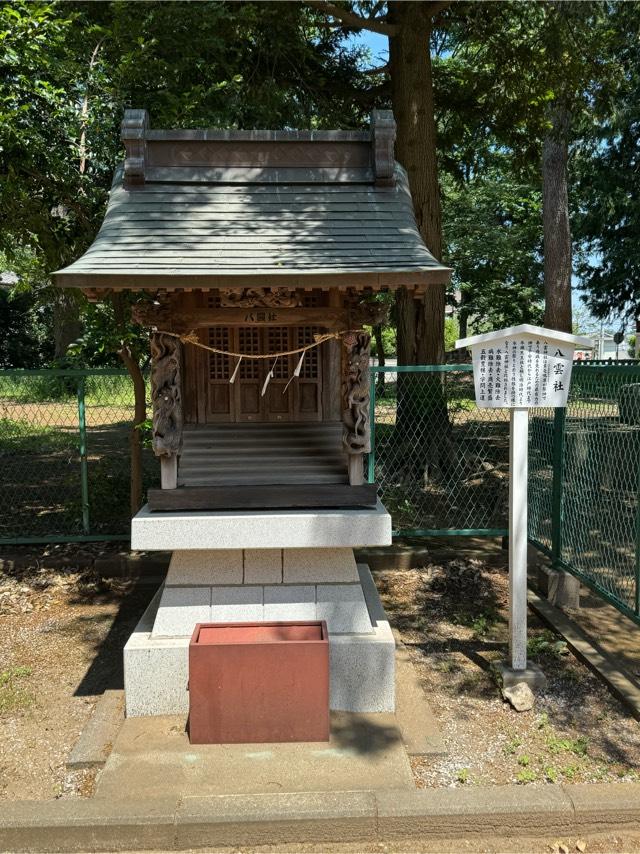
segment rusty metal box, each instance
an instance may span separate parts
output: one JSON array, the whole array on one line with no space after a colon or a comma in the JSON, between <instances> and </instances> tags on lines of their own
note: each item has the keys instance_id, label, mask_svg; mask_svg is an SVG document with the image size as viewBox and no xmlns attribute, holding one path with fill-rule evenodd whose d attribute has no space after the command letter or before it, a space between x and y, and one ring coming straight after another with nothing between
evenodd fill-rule
<instances>
[{"instance_id":1,"label":"rusty metal box","mask_svg":"<svg viewBox=\"0 0 640 854\"><path fill-rule=\"evenodd\" d=\"M189 646L189 735L191 743L250 743L313 741L329 741L329 653L328 634L325 621L299 622L276 622L228 623L196 624Z\"/></svg>"}]
</instances>

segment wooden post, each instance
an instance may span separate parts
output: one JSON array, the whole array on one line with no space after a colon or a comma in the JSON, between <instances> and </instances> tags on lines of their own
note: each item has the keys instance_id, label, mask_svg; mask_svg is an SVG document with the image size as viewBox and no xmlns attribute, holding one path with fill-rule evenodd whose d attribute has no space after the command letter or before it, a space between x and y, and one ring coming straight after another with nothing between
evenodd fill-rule
<instances>
[{"instance_id":1,"label":"wooden post","mask_svg":"<svg viewBox=\"0 0 640 854\"><path fill-rule=\"evenodd\" d=\"M181 366L182 346L179 338L159 333L152 333L151 340L152 367L151 374L151 391L153 411L153 423L152 440L154 453L161 460L161 485L163 489L173 489L177 487L177 460L182 448L182 435L183 421L181 387Z\"/></svg>"},{"instance_id":2,"label":"wooden post","mask_svg":"<svg viewBox=\"0 0 640 854\"><path fill-rule=\"evenodd\" d=\"M510 594L509 639L511 666L514 671L524 671L527 667L527 495L528 473L528 408L511 408L510 417L510 461L509 510L509 587Z\"/></svg>"},{"instance_id":3,"label":"wooden post","mask_svg":"<svg viewBox=\"0 0 640 854\"><path fill-rule=\"evenodd\" d=\"M343 365L343 392L342 397L343 443L348 456L348 467L349 483L354 486L364 484L364 467L363 454L370 452L369 371L369 356L370 334L359 331L355 331L344 336Z\"/></svg>"}]
</instances>

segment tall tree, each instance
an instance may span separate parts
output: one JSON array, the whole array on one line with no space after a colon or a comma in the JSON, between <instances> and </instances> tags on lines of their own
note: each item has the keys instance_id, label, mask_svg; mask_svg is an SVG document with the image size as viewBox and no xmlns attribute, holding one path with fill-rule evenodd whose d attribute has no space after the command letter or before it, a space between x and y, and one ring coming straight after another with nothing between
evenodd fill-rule
<instances>
[{"instance_id":1,"label":"tall tree","mask_svg":"<svg viewBox=\"0 0 640 854\"><path fill-rule=\"evenodd\" d=\"M610 69L607 85L598 87L591 101L589 114L581 117L578 142L575 147L574 219L578 250L577 272L584 300L593 314L602 320L612 316L633 326L640 323L640 201L636 189L640 175L640 100L640 6L636 3L618 3L608 6L608 29L605 38L601 39L601 63Z\"/></svg>"},{"instance_id":2,"label":"tall tree","mask_svg":"<svg viewBox=\"0 0 640 854\"><path fill-rule=\"evenodd\" d=\"M425 243L436 258L440 260L442 249L442 230L433 83L430 40L436 18L448 6L448 2L424 2L391 0L387 3L359 3L342 6L325 0L308 0L309 5L323 12L347 32L365 30L387 35L389 39L389 63L384 70L388 75L390 100L397 126L396 157L407 171L418 226ZM397 293L398 357L401 364L435 364L443 362L444 344L445 286L430 286L421 300L414 300L412 294L403 288ZM385 88L378 87L377 98L384 98Z\"/></svg>"}]
</instances>

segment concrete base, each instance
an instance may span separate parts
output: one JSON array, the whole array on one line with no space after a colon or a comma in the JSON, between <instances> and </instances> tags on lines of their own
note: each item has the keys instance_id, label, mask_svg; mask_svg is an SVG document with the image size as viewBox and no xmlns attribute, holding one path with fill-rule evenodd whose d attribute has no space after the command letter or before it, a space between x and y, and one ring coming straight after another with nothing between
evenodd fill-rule
<instances>
[{"instance_id":1,"label":"concrete base","mask_svg":"<svg viewBox=\"0 0 640 854\"><path fill-rule=\"evenodd\" d=\"M414 787L410 764L394 714L358 715L332 711L329 742L263 744L191 745L185 730L185 716L163 716L129 719L124 722L97 783L96 798L109 801L123 797L123 792L134 792L137 798L185 797L196 792L199 796L234 794L242 798L255 793L267 792L346 791L392 787L411 791Z\"/></svg>"},{"instance_id":2,"label":"concrete base","mask_svg":"<svg viewBox=\"0 0 640 854\"><path fill-rule=\"evenodd\" d=\"M508 688L522 682L526 683L533 691L542 691L546 689L547 685L547 681L546 677L541 669L538 665L530 663L525 670L515 670L505 663L498 665L498 670L501 677L503 686Z\"/></svg>"},{"instance_id":3,"label":"concrete base","mask_svg":"<svg viewBox=\"0 0 640 854\"><path fill-rule=\"evenodd\" d=\"M564 571L552 569L541 564L537 568L537 578L538 588L553 606L575 609L580 608L580 581L574 576Z\"/></svg>"},{"instance_id":4,"label":"concrete base","mask_svg":"<svg viewBox=\"0 0 640 854\"><path fill-rule=\"evenodd\" d=\"M360 585L311 585L315 595L306 603L301 599L301 588L278 584L277 591L291 593L292 599L265 604L270 587L260 588L255 601L261 615L250 619L327 619L330 636L330 709L358 712L393 712L395 705L395 641L368 567L361 564L358 568ZM188 643L196 620L194 616L197 605L189 605L187 621L182 626L183 605L163 605L162 624L158 619L161 601L167 603L166 592L171 591L170 597L182 594L191 601L198 587L162 588L151 602L124 649L126 713L128 717L187 713L188 707ZM205 621L210 613L216 621L244 621L246 602L240 603L236 612L213 611L206 593L202 614ZM247 596L255 587L212 587L221 596L229 597L231 590ZM352 598L357 592L366 604L366 619L357 608L350 614L357 602ZM162 636L157 630L161 627L185 633ZM341 591L347 598L348 609L338 595ZM268 608L269 604L278 607L278 611Z\"/></svg>"},{"instance_id":5,"label":"concrete base","mask_svg":"<svg viewBox=\"0 0 640 854\"><path fill-rule=\"evenodd\" d=\"M392 541L391 517L379 500L376 509L249 511L216 511L152 512L146 504L131 521L131 547L135 550L190 550L300 548L334 548L390 545Z\"/></svg>"}]
</instances>

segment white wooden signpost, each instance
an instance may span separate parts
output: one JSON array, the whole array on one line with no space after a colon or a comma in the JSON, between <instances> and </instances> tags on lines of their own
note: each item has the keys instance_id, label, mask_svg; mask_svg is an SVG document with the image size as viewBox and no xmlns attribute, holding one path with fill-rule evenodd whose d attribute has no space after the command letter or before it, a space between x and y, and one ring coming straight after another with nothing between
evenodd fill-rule
<instances>
[{"instance_id":1,"label":"white wooden signpost","mask_svg":"<svg viewBox=\"0 0 640 854\"><path fill-rule=\"evenodd\" d=\"M561 407L566 406L575 347L593 347L591 339L527 324L461 339L456 342L456 348L471 347L476 401L479 408L510 408L510 450L509 454L510 476L509 501L509 600L510 669L513 673L510 681L527 681L536 684L535 672L528 673L527 662L527 495L528 473L528 409L534 407Z\"/></svg>"}]
</instances>

